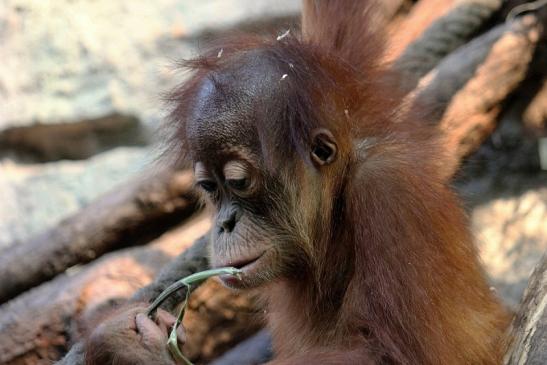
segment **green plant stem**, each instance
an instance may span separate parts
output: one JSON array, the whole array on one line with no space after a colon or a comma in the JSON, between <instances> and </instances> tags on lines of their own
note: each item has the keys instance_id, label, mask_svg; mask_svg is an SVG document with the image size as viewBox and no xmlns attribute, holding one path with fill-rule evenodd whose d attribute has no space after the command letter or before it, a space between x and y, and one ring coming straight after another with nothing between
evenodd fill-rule
<instances>
[{"instance_id":1,"label":"green plant stem","mask_svg":"<svg viewBox=\"0 0 547 365\"><path fill-rule=\"evenodd\" d=\"M191 361L184 356L178 345L177 330L182 322L188 302L191 286L194 284L198 284L211 277L221 275L231 275L239 278L241 270L231 267L223 267L225 268L211 269L195 273L177 281L165 289L153 302L147 309L147 314L149 317L153 315L159 306L171 295L184 287L186 288L186 294L185 299L181 306L179 313L168 338L167 346L172 356L177 360L182 362L186 365L193 365Z\"/></svg>"},{"instance_id":2,"label":"green plant stem","mask_svg":"<svg viewBox=\"0 0 547 365\"><path fill-rule=\"evenodd\" d=\"M187 288L192 285L197 284L211 277L221 275L230 275L239 277L241 270L231 267L222 267L224 268L212 269L203 271L192 274L175 282L165 289L154 301L147 309L147 315L151 316L164 301L175 292L185 287Z\"/></svg>"}]
</instances>

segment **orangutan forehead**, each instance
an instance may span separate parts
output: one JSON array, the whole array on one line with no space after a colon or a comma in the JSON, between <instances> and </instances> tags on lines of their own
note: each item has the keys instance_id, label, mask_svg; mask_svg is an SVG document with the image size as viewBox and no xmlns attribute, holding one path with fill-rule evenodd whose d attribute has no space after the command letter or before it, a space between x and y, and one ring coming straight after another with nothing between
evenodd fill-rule
<instances>
[{"instance_id":1,"label":"orangutan forehead","mask_svg":"<svg viewBox=\"0 0 547 365\"><path fill-rule=\"evenodd\" d=\"M261 148L260 140L258 136L256 115L252 110L240 104L240 100L218 100L215 95L209 95L207 105L195 114L196 118L189 123L187 135L194 161L201 161L207 166L219 169L229 161L247 159L255 161L259 159Z\"/></svg>"},{"instance_id":2,"label":"orangutan forehead","mask_svg":"<svg viewBox=\"0 0 547 365\"><path fill-rule=\"evenodd\" d=\"M237 153L242 149L257 152L261 149L257 130L265 125L275 125L277 120L282 114L282 102L278 96L279 80L275 81L271 78L272 66L257 63L255 58L251 58L244 68L243 65L213 72L202 80L196 95L194 110L187 126L187 135L193 151L222 151L226 153Z\"/></svg>"}]
</instances>

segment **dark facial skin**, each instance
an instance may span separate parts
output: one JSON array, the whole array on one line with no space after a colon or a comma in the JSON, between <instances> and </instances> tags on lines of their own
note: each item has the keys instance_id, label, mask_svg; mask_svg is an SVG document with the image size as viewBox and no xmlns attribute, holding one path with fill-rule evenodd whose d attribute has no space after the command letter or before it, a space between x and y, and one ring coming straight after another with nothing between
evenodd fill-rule
<instances>
[{"instance_id":1,"label":"dark facial skin","mask_svg":"<svg viewBox=\"0 0 547 365\"><path fill-rule=\"evenodd\" d=\"M328 130L318 130L315 134L316 139L322 141L320 149L310 149L310 158L315 164L307 164L298 158L289 145L268 145L261 141L272 142L268 128L274 128L283 122L285 100L283 71L256 52L243 56L240 65L212 73L202 83L193 116L187 127L187 133L197 183L205 192L216 211L214 226L211 236L211 262L213 267L234 266L243 269L242 280L223 276L224 284L233 288L255 287L281 277L297 274L296 270L306 266L306 252L310 247L311 236L310 227L316 223L321 195L325 193L320 181L318 165L333 163L336 159L336 142ZM276 154L283 163L272 162L266 156Z\"/></svg>"}]
</instances>

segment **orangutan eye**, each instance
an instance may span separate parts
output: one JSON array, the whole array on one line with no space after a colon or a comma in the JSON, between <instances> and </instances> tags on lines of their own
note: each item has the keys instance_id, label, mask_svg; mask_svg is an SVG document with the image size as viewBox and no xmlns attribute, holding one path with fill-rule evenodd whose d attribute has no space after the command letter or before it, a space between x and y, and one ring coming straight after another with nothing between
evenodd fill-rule
<instances>
[{"instance_id":1,"label":"orangutan eye","mask_svg":"<svg viewBox=\"0 0 547 365\"><path fill-rule=\"evenodd\" d=\"M248 164L242 161L236 160L227 162L224 168L224 172L226 183L231 189L235 190L242 191L248 188L251 184L250 174L249 170L250 168Z\"/></svg>"},{"instance_id":2,"label":"orangutan eye","mask_svg":"<svg viewBox=\"0 0 547 365\"><path fill-rule=\"evenodd\" d=\"M202 180L197 182L197 184L204 190L209 193L214 193L217 189L217 185L214 181L210 180Z\"/></svg>"},{"instance_id":3,"label":"orangutan eye","mask_svg":"<svg viewBox=\"0 0 547 365\"><path fill-rule=\"evenodd\" d=\"M249 185L249 179L245 178L240 178L242 179L231 179L226 181L228 186L233 189L238 190L242 190L246 189Z\"/></svg>"}]
</instances>

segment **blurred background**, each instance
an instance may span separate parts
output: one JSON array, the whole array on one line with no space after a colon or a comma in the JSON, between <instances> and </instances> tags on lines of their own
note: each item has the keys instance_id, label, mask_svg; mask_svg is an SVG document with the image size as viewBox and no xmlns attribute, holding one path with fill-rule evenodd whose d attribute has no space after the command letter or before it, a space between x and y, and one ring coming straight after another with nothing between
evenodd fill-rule
<instances>
[{"instance_id":1,"label":"blurred background","mask_svg":"<svg viewBox=\"0 0 547 365\"><path fill-rule=\"evenodd\" d=\"M274 31L273 27L278 27L296 20L300 5L298 0L262 1L240 0L196 1L192 0L126 1L56 1L17 1L3 0L0 5L0 202L0 249L24 240L49 227L149 164L157 151L153 147L163 112L162 95L184 78L174 72L176 60L196 56L204 40L217 37L232 29Z\"/></svg>"},{"instance_id":2,"label":"blurred background","mask_svg":"<svg viewBox=\"0 0 547 365\"><path fill-rule=\"evenodd\" d=\"M150 282L159 269L209 228L207 217L200 215L187 175L168 176L169 187L142 186L141 177L162 174L152 167L160 151L161 139L158 129L165 113L162 96L186 77L174 68L176 60L196 56L208 42L234 31L259 33L274 37L289 28L298 33L300 2L296 0L54 0L0 0L0 265L22 268L57 267L0 296L0 337L0 363L41 363L59 358L77 336L76 318L98 303L127 298L140 287ZM462 166L452 180L469 213L479 251L492 285L510 308L516 309L532 270L547 248L547 93L544 18L539 18L540 27L531 31L534 44L525 66L513 66L510 55L495 66L482 67L489 59L485 55L469 73L457 91L463 91L484 72L501 72L505 64L509 70L494 80L514 79L509 86L491 87L504 94L481 105L481 134L462 139L474 146L465 150ZM407 55L405 47L433 27L433 34L442 34L444 27L434 28L437 20L453 16L473 16L456 43L445 39L442 48L424 48L434 56L414 58L402 71L415 74L413 87L432 69L473 41L505 24L507 13L520 2L495 0L439 1L385 0L381 6L389 34L404 33L408 40L387 42L398 55ZM244 329L238 310L252 308L252 299L236 299L225 293L217 303L206 304L209 297L222 290L211 284L193 302L195 314L218 318L188 336L199 340L188 350L196 361L206 362L260 328L258 323ZM86 248L86 255L59 264L48 257L88 238L129 221L136 222L127 235L123 230L105 246ZM21 318L37 310L44 311L44 319L23 331L25 340L34 344L24 347L12 335L22 327ZM488 89L471 95L469 105L450 96L444 103L451 102L443 116L455 109L472 110L474 101L495 93ZM0 272L1 287L19 274L11 267ZM36 249L52 242L58 244L47 253ZM493 53L497 44L489 41L484 55ZM475 120L457 112L462 120ZM167 256L160 258L150 254L161 252ZM113 250L101 261L94 259ZM68 287L73 293L59 296ZM149 248L126 248L144 244ZM521 44L509 43L513 49Z\"/></svg>"}]
</instances>

